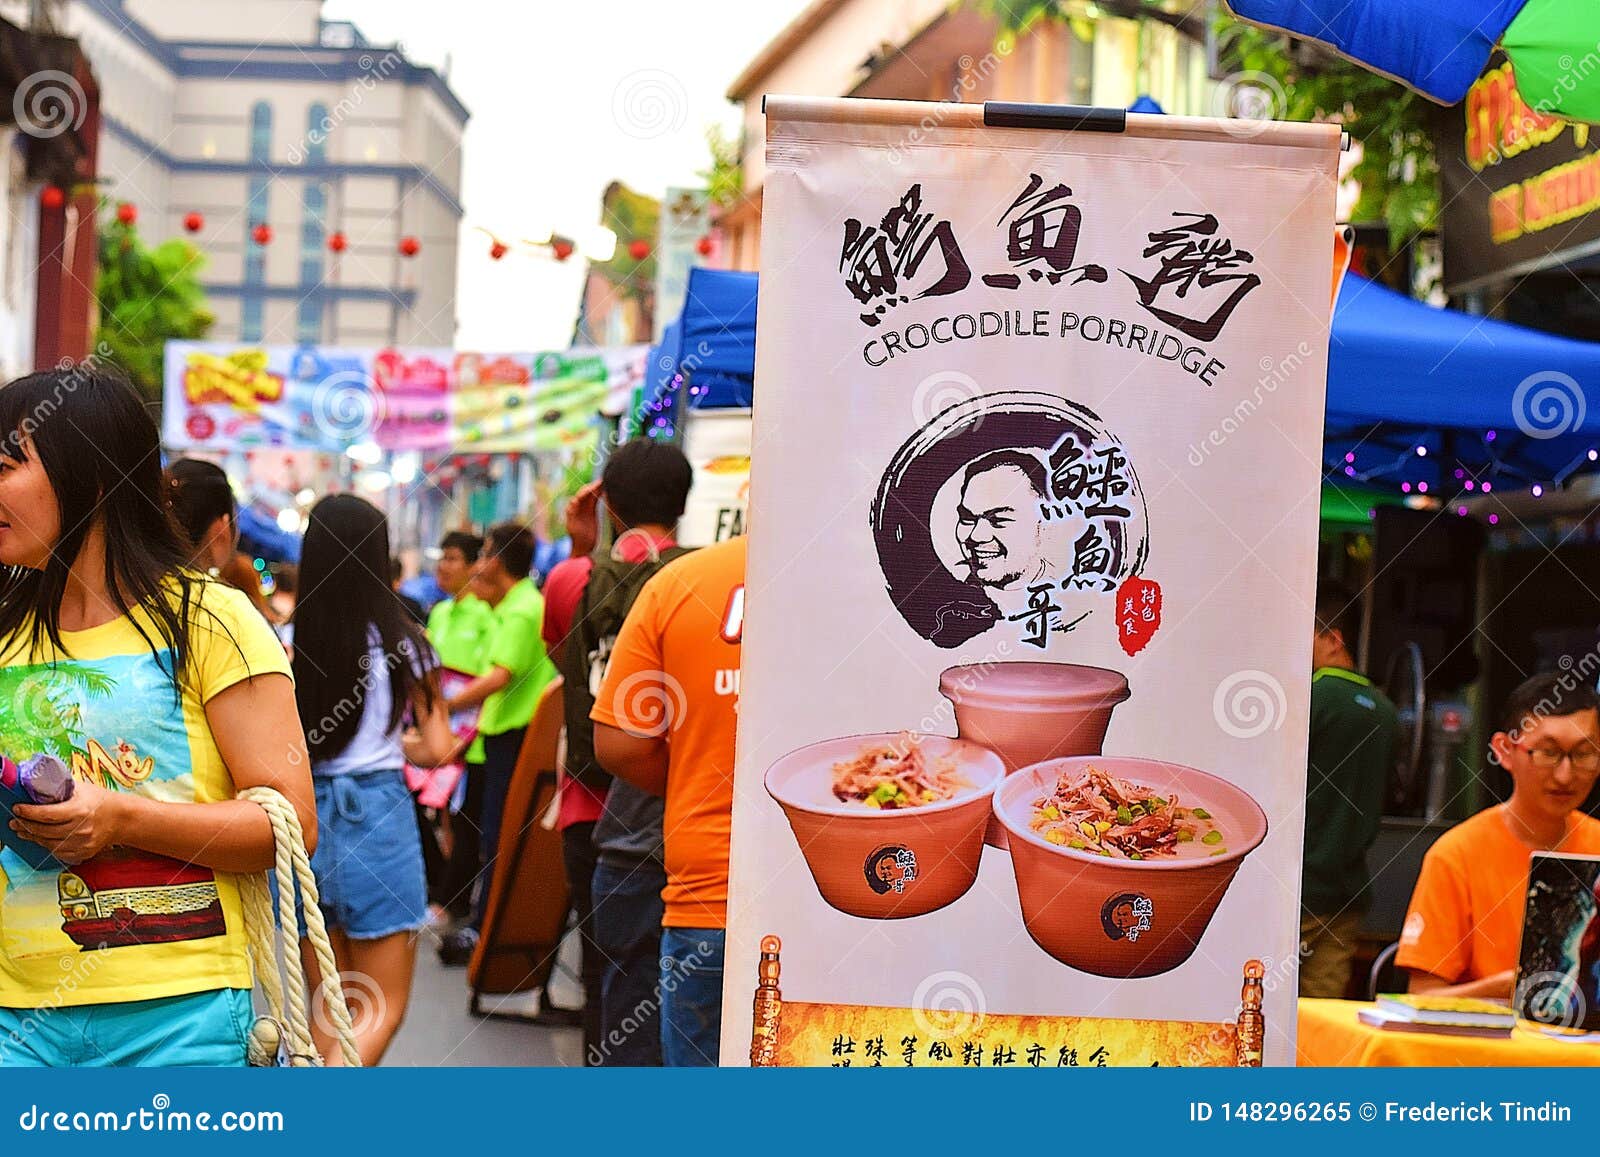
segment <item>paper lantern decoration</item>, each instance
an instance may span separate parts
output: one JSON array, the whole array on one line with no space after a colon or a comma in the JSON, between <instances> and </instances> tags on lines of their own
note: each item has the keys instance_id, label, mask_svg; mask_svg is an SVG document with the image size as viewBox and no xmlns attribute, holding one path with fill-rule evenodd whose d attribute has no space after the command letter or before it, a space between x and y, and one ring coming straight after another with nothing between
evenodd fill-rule
<instances>
[{"instance_id":1,"label":"paper lantern decoration","mask_svg":"<svg viewBox=\"0 0 1600 1157\"><path fill-rule=\"evenodd\" d=\"M263 223L255 226L252 230L251 236L256 244L264 246L270 243L272 239L273 233L270 225Z\"/></svg>"},{"instance_id":2,"label":"paper lantern decoration","mask_svg":"<svg viewBox=\"0 0 1600 1157\"><path fill-rule=\"evenodd\" d=\"M118 205L116 212L117 220L126 225L132 225L137 219L137 207L131 203L123 202Z\"/></svg>"},{"instance_id":3,"label":"paper lantern decoration","mask_svg":"<svg viewBox=\"0 0 1600 1157\"><path fill-rule=\"evenodd\" d=\"M552 243L552 251L554 256L557 261L562 262L566 261L573 253L574 249L573 243L563 240L558 240Z\"/></svg>"},{"instance_id":4,"label":"paper lantern decoration","mask_svg":"<svg viewBox=\"0 0 1600 1157\"><path fill-rule=\"evenodd\" d=\"M335 254L343 253L346 249L348 244L347 239L344 233L336 231L329 235L327 243L328 249Z\"/></svg>"},{"instance_id":5,"label":"paper lantern decoration","mask_svg":"<svg viewBox=\"0 0 1600 1157\"><path fill-rule=\"evenodd\" d=\"M649 255L650 249L649 242L642 240L634 240L628 244L628 252L631 258L636 261L642 261Z\"/></svg>"},{"instance_id":6,"label":"paper lantern decoration","mask_svg":"<svg viewBox=\"0 0 1600 1157\"><path fill-rule=\"evenodd\" d=\"M204 219L202 214L198 212L190 212L185 217L183 221L183 225L186 231L192 234L201 231L204 226Z\"/></svg>"},{"instance_id":7,"label":"paper lantern decoration","mask_svg":"<svg viewBox=\"0 0 1600 1157\"><path fill-rule=\"evenodd\" d=\"M708 257L712 253L713 247L713 243L712 238L708 235L703 235L696 241L696 250L699 255L703 257Z\"/></svg>"},{"instance_id":8,"label":"paper lantern decoration","mask_svg":"<svg viewBox=\"0 0 1600 1157\"><path fill-rule=\"evenodd\" d=\"M420 249L420 241L414 236L407 235L401 238L398 245L398 249L401 255L408 258L416 256Z\"/></svg>"},{"instance_id":9,"label":"paper lantern decoration","mask_svg":"<svg viewBox=\"0 0 1600 1157\"><path fill-rule=\"evenodd\" d=\"M52 211L60 209L65 203L66 199L65 191L58 186L50 185L43 189L40 200L44 209Z\"/></svg>"},{"instance_id":10,"label":"paper lantern decoration","mask_svg":"<svg viewBox=\"0 0 1600 1157\"><path fill-rule=\"evenodd\" d=\"M497 261L504 257L508 250L508 246L497 240L492 243L489 252L491 259Z\"/></svg>"}]
</instances>

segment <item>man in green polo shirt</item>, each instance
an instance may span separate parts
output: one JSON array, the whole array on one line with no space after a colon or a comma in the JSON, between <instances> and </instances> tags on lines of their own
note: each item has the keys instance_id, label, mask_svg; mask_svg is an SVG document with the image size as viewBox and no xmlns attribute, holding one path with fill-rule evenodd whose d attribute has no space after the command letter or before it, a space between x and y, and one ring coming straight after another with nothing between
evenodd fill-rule
<instances>
[{"instance_id":1,"label":"man in green polo shirt","mask_svg":"<svg viewBox=\"0 0 1600 1157\"><path fill-rule=\"evenodd\" d=\"M435 573L436 581L447 596L433 607L428 617L427 634L443 666L472 675L482 674L492 618L492 608L468 589L473 568L480 557L483 541L478 535L456 530L444 536Z\"/></svg>"},{"instance_id":2,"label":"man in green polo shirt","mask_svg":"<svg viewBox=\"0 0 1600 1157\"><path fill-rule=\"evenodd\" d=\"M1378 834L1385 790L1399 734L1396 710L1381 690L1356 670L1351 647L1357 635L1358 602L1346 589L1325 583L1318 591L1315 622L1302 898L1300 995L1335 998L1345 996L1362 918L1370 898L1366 853Z\"/></svg>"},{"instance_id":3,"label":"man in green polo shirt","mask_svg":"<svg viewBox=\"0 0 1600 1157\"><path fill-rule=\"evenodd\" d=\"M525 732L544 689L557 674L541 636L544 601L530 578L536 542L529 528L516 523L502 523L488 530L483 551L473 571L472 590L493 609L484 672L454 696L447 705L451 713L482 704L478 730L483 739L483 791L480 830L480 865L471 926L455 932L440 953L450 959L459 957L463 948L469 956L485 911L506 796Z\"/></svg>"},{"instance_id":4,"label":"man in green polo shirt","mask_svg":"<svg viewBox=\"0 0 1600 1157\"><path fill-rule=\"evenodd\" d=\"M466 792L459 815L431 817L418 805L431 902L441 914L463 921L472 911L472 889L480 867L479 829L484 782L482 739L478 739L465 754ZM428 637L444 666L476 677L484 672L493 616L490 606L467 589L484 543L480 536L457 530L444 536L435 577L448 597L431 608L427 628ZM435 822L450 825L449 859L441 863L440 843L433 830Z\"/></svg>"}]
</instances>

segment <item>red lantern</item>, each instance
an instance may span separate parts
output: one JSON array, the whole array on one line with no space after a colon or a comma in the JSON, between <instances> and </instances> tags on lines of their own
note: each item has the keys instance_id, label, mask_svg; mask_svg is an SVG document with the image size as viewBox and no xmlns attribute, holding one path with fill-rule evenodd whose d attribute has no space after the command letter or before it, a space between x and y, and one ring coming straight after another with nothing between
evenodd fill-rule
<instances>
[{"instance_id":1,"label":"red lantern","mask_svg":"<svg viewBox=\"0 0 1600 1157\"><path fill-rule=\"evenodd\" d=\"M192 234L201 231L204 225L204 219L202 214L198 212L190 212L184 217L183 224L186 231Z\"/></svg>"},{"instance_id":2,"label":"red lantern","mask_svg":"<svg viewBox=\"0 0 1600 1157\"><path fill-rule=\"evenodd\" d=\"M642 240L635 240L629 243L628 250L629 255L636 261L642 261L649 255L650 249L649 242Z\"/></svg>"},{"instance_id":3,"label":"red lantern","mask_svg":"<svg viewBox=\"0 0 1600 1157\"><path fill-rule=\"evenodd\" d=\"M51 184L43 189L40 200L44 209L52 211L62 208L66 200L66 195L64 189Z\"/></svg>"},{"instance_id":4,"label":"red lantern","mask_svg":"<svg viewBox=\"0 0 1600 1157\"><path fill-rule=\"evenodd\" d=\"M137 207L131 203L123 202L118 205L116 213L118 221L126 225L132 225L137 219Z\"/></svg>"},{"instance_id":5,"label":"red lantern","mask_svg":"<svg viewBox=\"0 0 1600 1157\"><path fill-rule=\"evenodd\" d=\"M572 255L574 248L573 243L563 240L558 240L552 243L552 251L555 258L558 262L564 262Z\"/></svg>"},{"instance_id":6,"label":"red lantern","mask_svg":"<svg viewBox=\"0 0 1600 1157\"><path fill-rule=\"evenodd\" d=\"M508 251L508 246L497 240L492 243L489 253L492 260L500 260Z\"/></svg>"},{"instance_id":7,"label":"red lantern","mask_svg":"<svg viewBox=\"0 0 1600 1157\"><path fill-rule=\"evenodd\" d=\"M341 232L335 232L329 235L327 243L328 249L335 254L343 253L346 249L348 244L345 234Z\"/></svg>"},{"instance_id":8,"label":"red lantern","mask_svg":"<svg viewBox=\"0 0 1600 1157\"><path fill-rule=\"evenodd\" d=\"M712 238L708 235L703 235L696 241L696 251L703 257L707 257L711 255L713 248L713 243Z\"/></svg>"},{"instance_id":9,"label":"red lantern","mask_svg":"<svg viewBox=\"0 0 1600 1157\"><path fill-rule=\"evenodd\" d=\"M272 239L273 233L270 225L263 223L255 226L252 231L252 237L256 244L264 246L270 243Z\"/></svg>"},{"instance_id":10,"label":"red lantern","mask_svg":"<svg viewBox=\"0 0 1600 1157\"><path fill-rule=\"evenodd\" d=\"M416 237L408 235L401 238L398 247L400 254L408 258L413 257L420 251L420 242Z\"/></svg>"}]
</instances>

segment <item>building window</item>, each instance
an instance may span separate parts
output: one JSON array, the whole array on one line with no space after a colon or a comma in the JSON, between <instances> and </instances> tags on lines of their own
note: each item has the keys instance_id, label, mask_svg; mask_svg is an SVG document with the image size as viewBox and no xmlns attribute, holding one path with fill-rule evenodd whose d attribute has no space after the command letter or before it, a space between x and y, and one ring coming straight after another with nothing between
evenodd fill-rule
<instances>
[{"instance_id":1,"label":"building window","mask_svg":"<svg viewBox=\"0 0 1600 1157\"><path fill-rule=\"evenodd\" d=\"M307 140L305 152L305 161L309 164L322 164L326 162L326 148L328 136L331 131L332 124L326 104L317 102L309 105L307 121Z\"/></svg>"},{"instance_id":2,"label":"building window","mask_svg":"<svg viewBox=\"0 0 1600 1157\"><path fill-rule=\"evenodd\" d=\"M261 290L265 283L266 263L266 248L255 243L253 235L256 226L268 223L270 204L270 180L265 174L250 176L248 186L247 210L244 220L244 254L240 333L241 340L255 342L263 339L265 298ZM253 166L265 166L271 157L272 109L266 102L256 102L250 111L250 160Z\"/></svg>"},{"instance_id":3,"label":"building window","mask_svg":"<svg viewBox=\"0 0 1600 1157\"><path fill-rule=\"evenodd\" d=\"M304 345L322 340L324 301L321 285L327 229L326 220L329 187L323 182L311 181L305 185L300 254L300 301L297 313L296 340Z\"/></svg>"},{"instance_id":4,"label":"building window","mask_svg":"<svg viewBox=\"0 0 1600 1157\"><path fill-rule=\"evenodd\" d=\"M254 162L265 162L270 159L273 115L271 106L263 101L258 101L251 107L250 148L250 159Z\"/></svg>"}]
</instances>

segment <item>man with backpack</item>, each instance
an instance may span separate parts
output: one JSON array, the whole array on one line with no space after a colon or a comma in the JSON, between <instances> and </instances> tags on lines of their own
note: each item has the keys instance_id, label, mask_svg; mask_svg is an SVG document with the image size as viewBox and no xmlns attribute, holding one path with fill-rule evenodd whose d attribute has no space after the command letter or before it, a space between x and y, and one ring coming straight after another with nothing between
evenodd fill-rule
<instances>
[{"instance_id":1,"label":"man with backpack","mask_svg":"<svg viewBox=\"0 0 1600 1157\"><path fill-rule=\"evenodd\" d=\"M546 583L547 637L561 640L554 653L563 679L567 747L558 813L569 881L583 938L585 984L591 1012L585 1022L587 1064L657 1066L662 1063L657 1013L663 886L663 801L607 774L595 760L590 713L615 640L641 588L665 563L688 552L672 539L692 482L692 469L679 448L640 438L617 447L605 464L599 485L584 488L569 507L568 520L574 543L573 557L555 567ZM597 534L597 505L602 496L615 538L611 549L587 553Z\"/></svg>"}]
</instances>

